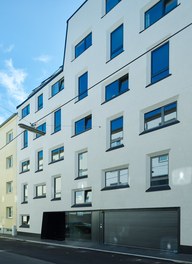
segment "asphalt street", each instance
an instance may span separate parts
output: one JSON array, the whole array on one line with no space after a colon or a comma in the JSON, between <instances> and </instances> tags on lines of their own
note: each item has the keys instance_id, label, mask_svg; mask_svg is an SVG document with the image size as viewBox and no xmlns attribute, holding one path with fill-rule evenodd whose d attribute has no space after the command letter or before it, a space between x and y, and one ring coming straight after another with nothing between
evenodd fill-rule
<instances>
[{"instance_id":1,"label":"asphalt street","mask_svg":"<svg viewBox=\"0 0 192 264\"><path fill-rule=\"evenodd\" d=\"M0 264L54 264L108 264L106 263L115 264L133 264L137 263L144 264L172 264L177 262L171 261L166 261L155 259L144 258L118 254L95 251L84 249L72 248L56 246L34 243L23 241L11 240L3 238L0 238Z\"/></svg>"}]
</instances>

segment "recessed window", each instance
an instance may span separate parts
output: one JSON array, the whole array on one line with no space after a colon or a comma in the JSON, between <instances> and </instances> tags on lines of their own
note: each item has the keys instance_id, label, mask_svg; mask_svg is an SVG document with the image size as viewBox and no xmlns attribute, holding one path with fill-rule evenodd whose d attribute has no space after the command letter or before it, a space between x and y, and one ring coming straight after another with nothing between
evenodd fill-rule
<instances>
[{"instance_id":1,"label":"recessed window","mask_svg":"<svg viewBox=\"0 0 192 264\"><path fill-rule=\"evenodd\" d=\"M6 133L6 142L7 144L11 142L13 139L13 131L12 130Z\"/></svg>"},{"instance_id":2,"label":"recessed window","mask_svg":"<svg viewBox=\"0 0 192 264\"><path fill-rule=\"evenodd\" d=\"M145 28L147 28L153 24L164 16L171 11L177 6L178 2L177 0L161 0L147 11L145 13Z\"/></svg>"},{"instance_id":3,"label":"recessed window","mask_svg":"<svg viewBox=\"0 0 192 264\"><path fill-rule=\"evenodd\" d=\"M53 199L61 199L61 177L54 177L53 182L54 186L54 190Z\"/></svg>"},{"instance_id":4,"label":"recessed window","mask_svg":"<svg viewBox=\"0 0 192 264\"><path fill-rule=\"evenodd\" d=\"M29 131L25 130L23 132L23 148L29 147L28 146L28 132Z\"/></svg>"},{"instance_id":5,"label":"recessed window","mask_svg":"<svg viewBox=\"0 0 192 264\"><path fill-rule=\"evenodd\" d=\"M84 98L88 95L88 72L85 73L78 78L78 100L82 100Z\"/></svg>"},{"instance_id":6,"label":"recessed window","mask_svg":"<svg viewBox=\"0 0 192 264\"><path fill-rule=\"evenodd\" d=\"M123 116L119 117L113 120L111 120L110 125L110 148L115 148L123 145L123 117L121 117Z\"/></svg>"},{"instance_id":7,"label":"recessed window","mask_svg":"<svg viewBox=\"0 0 192 264\"><path fill-rule=\"evenodd\" d=\"M155 83L168 76L169 76L169 42L168 42L164 44L151 52L151 83Z\"/></svg>"},{"instance_id":8,"label":"recessed window","mask_svg":"<svg viewBox=\"0 0 192 264\"><path fill-rule=\"evenodd\" d=\"M39 125L36 129L46 133L46 123L42 123L44 124ZM41 136L41 134L36 134L36 138L42 137Z\"/></svg>"},{"instance_id":9,"label":"recessed window","mask_svg":"<svg viewBox=\"0 0 192 264\"><path fill-rule=\"evenodd\" d=\"M27 160L21 163L21 172L26 172L30 170L30 160Z\"/></svg>"},{"instance_id":10,"label":"recessed window","mask_svg":"<svg viewBox=\"0 0 192 264\"><path fill-rule=\"evenodd\" d=\"M42 109L43 107L43 94L40 94L37 99L37 109L38 111Z\"/></svg>"},{"instance_id":11,"label":"recessed window","mask_svg":"<svg viewBox=\"0 0 192 264\"><path fill-rule=\"evenodd\" d=\"M123 52L123 24L122 24L111 33L111 37L110 40L111 38L110 54L110 58L112 59L118 55L122 52Z\"/></svg>"},{"instance_id":12,"label":"recessed window","mask_svg":"<svg viewBox=\"0 0 192 264\"><path fill-rule=\"evenodd\" d=\"M89 34L75 46L75 58L77 58L79 56L92 45L92 33Z\"/></svg>"},{"instance_id":13,"label":"recessed window","mask_svg":"<svg viewBox=\"0 0 192 264\"><path fill-rule=\"evenodd\" d=\"M28 215L22 215L21 218L21 226L19 227L28 228L30 227L30 216Z\"/></svg>"},{"instance_id":14,"label":"recessed window","mask_svg":"<svg viewBox=\"0 0 192 264\"><path fill-rule=\"evenodd\" d=\"M64 158L64 147L63 146L58 148L57 148L51 151L51 162L55 162L61 160L65 159Z\"/></svg>"},{"instance_id":15,"label":"recessed window","mask_svg":"<svg viewBox=\"0 0 192 264\"><path fill-rule=\"evenodd\" d=\"M80 206L87 205L91 205L92 201L92 191L90 190L78 190L80 191L75 191L75 205L82 205Z\"/></svg>"},{"instance_id":16,"label":"recessed window","mask_svg":"<svg viewBox=\"0 0 192 264\"><path fill-rule=\"evenodd\" d=\"M108 0L104 1L106 2L106 13L107 13L117 5L121 0Z\"/></svg>"},{"instance_id":17,"label":"recessed window","mask_svg":"<svg viewBox=\"0 0 192 264\"><path fill-rule=\"evenodd\" d=\"M6 158L6 168L8 169L13 167L13 156L12 155Z\"/></svg>"},{"instance_id":18,"label":"recessed window","mask_svg":"<svg viewBox=\"0 0 192 264\"><path fill-rule=\"evenodd\" d=\"M156 190L166 188L168 187L169 189L169 158L168 154L165 154L156 156L150 158L150 165L151 169L150 174L150 184L151 190Z\"/></svg>"},{"instance_id":19,"label":"recessed window","mask_svg":"<svg viewBox=\"0 0 192 264\"><path fill-rule=\"evenodd\" d=\"M29 113L30 115L30 105L28 104L27 106L22 109L22 118L26 117Z\"/></svg>"},{"instance_id":20,"label":"recessed window","mask_svg":"<svg viewBox=\"0 0 192 264\"><path fill-rule=\"evenodd\" d=\"M105 187L110 188L127 187L128 185L128 168L121 168L123 169L119 169L108 171L105 172Z\"/></svg>"},{"instance_id":21,"label":"recessed window","mask_svg":"<svg viewBox=\"0 0 192 264\"><path fill-rule=\"evenodd\" d=\"M28 184L24 184L23 187L23 203L27 203L28 201Z\"/></svg>"},{"instance_id":22,"label":"recessed window","mask_svg":"<svg viewBox=\"0 0 192 264\"><path fill-rule=\"evenodd\" d=\"M55 133L61 130L61 109L60 109L55 112L54 113L54 133Z\"/></svg>"},{"instance_id":23,"label":"recessed window","mask_svg":"<svg viewBox=\"0 0 192 264\"><path fill-rule=\"evenodd\" d=\"M88 164L87 160L88 156L88 152L86 151L84 152L78 153L78 178L87 177L88 175Z\"/></svg>"},{"instance_id":24,"label":"recessed window","mask_svg":"<svg viewBox=\"0 0 192 264\"><path fill-rule=\"evenodd\" d=\"M54 96L55 95L64 89L64 80L62 77L62 79L58 81L54 84L52 85L51 90L51 96Z\"/></svg>"},{"instance_id":25,"label":"recessed window","mask_svg":"<svg viewBox=\"0 0 192 264\"><path fill-rule=\"evenodd\" d=\"M6 207L6 216L9 220L9 218L13 218L13 207Z\"/></svg>"},{"instance_id":26,"label":"recessed window","mask_svg":"<svg viewBox=\"0 0 192 264\"><path fill-rule=\"evenodd\" d=\"M37 153L37 171L42 171L43 169L43 150L42 150L38 152Z\"/></svg>"},{"instance_id":27,"label":"recessed window","mask_svg":"<svg viewBox=\"0 0 192 264\"><path fill-rule=\"evenodd\" d=\"M155 128L159 128L175 122L176 120L177 122L177 102L174 102L167 105L161 107L149 112L144 114L144 129L145 131L152 130Z\"/></svg>"},{"instance_id":28,"label":"recessed window","mask_svg":"<svg viewBox=\"0 0 192 264\"><path fill-rule=\"evenodd\" d=\"M7 194L12 193L13 189L13 182L11 181L9 182L7 182L6 185L6 192Z\"/></svg>"},{"instance_id":29,"label":"recessed window","mask_svg":"<svg viewBox=\"0 0 192 264\"><path fill-rule=\"evenodd\" d=\"M88 115L90 116L87 116L75 122L75 135L77 135L87 131L91 129L92 127L92 115Z\"/></svg>"},{"instance_id":30,"label":"recessed window","mask_svg":"<svg viewBox=\"0 0 192 264\"><path fill-rule=\"evenodd\" d=\"M46 185L44 184L40 185L38 185L35 187L35 191L36 195L35 198L45 198L46 196Z\"/></svg>"},{"instance_id":31,"label":"recessed window","mask_svg":"<svg viewBox=\"0 0 192 264\"><path fill-rule=\"evenodd\" d=\"M111 83L105 87L105 101L108 101L122 94L127 91L128 91L129 87L128 73L127 75L126 73L126 75Z\"/></svg>"}]
</instances>

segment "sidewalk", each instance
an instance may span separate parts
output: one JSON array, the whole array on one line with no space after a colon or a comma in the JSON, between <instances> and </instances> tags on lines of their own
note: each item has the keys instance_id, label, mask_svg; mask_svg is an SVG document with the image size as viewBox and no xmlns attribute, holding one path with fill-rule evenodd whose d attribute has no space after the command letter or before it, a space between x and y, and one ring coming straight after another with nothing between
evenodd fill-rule
<instances>
[{"instance_id":1,"label":"sidewalk","mask_svg":"<svg viewBox=\"0 0 192 264\"><path fill-rule=\"evenodd\" d=\"M172 261L176 263L191 264L192 264L192 254L185 254L168 252L155 250L141 249L132 248L116 246L105 245L101 244L102 245L94 244L89 242L69 241L61 241L42 239L37 237L33 237L24 235L19 235L15 236L7 235L0 234L0 238L4 238L13 240L17 240L47 245L65 247L77 248L89 250L99 251L118 254L122 254L140 257L143 257L150 258L158 260L158 259Z\"/></svg>"}]
</instances>

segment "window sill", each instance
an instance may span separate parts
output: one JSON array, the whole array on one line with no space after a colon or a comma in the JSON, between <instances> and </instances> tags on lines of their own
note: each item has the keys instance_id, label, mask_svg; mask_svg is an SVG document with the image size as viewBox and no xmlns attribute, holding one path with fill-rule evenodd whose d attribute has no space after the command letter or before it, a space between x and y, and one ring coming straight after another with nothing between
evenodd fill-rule
<instances>
[{"instance_id":1,"label":"window sill","mask_svg":"<svg viewBox=\"0 0 192 264\"><path fill-rule=\"evenodd\" d=\"M127 188L131 187L127 184L123 184L125 185L118 185L103 187L105 188L101 189L101 191L114 190Z\"/></svg>"},{"instance_id":2,"label":"window sill","mask_svg":"<svg viewBox=\"0 0 192 264\"><path fill-rule=\"evenodd\" d=\"M73 180L79 180L83 179L88 178L88 175L83 176L79 177L78 177Z\"/></svg>"},{"instance_id":3,"label":"window sill","mask_svg":"<svg viewBox=\"0 0 192 264\"><path fill-rule=\"evenodd\" d=\"M108 63L117 57L125 51L126 50L122 50L122 51L113 57L112 57L108 60L106 61L106 65Z\"/></svg>"},{"instance_id":4,"label":"window sill","mask_svg":"<svg viewBox=\"0 0 192 264\"><path fill-rule=\"evenodd\" d=\"M41 108L36 110L35 113L35 114L39 112L39 111L43 109L43 107Z\"/></svg>"},{"instance_id":5,"label":"window sill","mask_svg":"<svg viewBox=\"0 0 192 264\"><path fill-rule=\"evenodd\" d=\"M32 199L39 199L46 198L46 196L37 196Z\"/></svg>"},{"instance_id":6,"label":"window sill","mask_svg":"<svg viewBox=\"0 0 192 264\"><path fill-rule=\"evenodd\" d=\"M55 131L52 133L50 134L53 135L61 131L61 129L60 129L56 131Z\"/></svg>"},{"instance_id":7,"label":"window sill","mask_svg":"<svg viewBox=\"0 0 192 264\"><path fill-rule=\"evenodd\" d=\"M157 127L144 131L138 135L143 135L148 133L153 132L157 130L165 128L179 123L181 122L177 120L176 121L166 124L165 124L161 126Z\"/></svg>"},{"instance_id":8,"label":"window sill","mask_svg":"<svg viewBox=\"0 0 192 264\"><path fill-rule=\"evenodd\" d=\"M47 164L49 165L59 162L65 159L63 158L61 159L59 159L55 161L53 161Z\"/></svg>"},{"instance_id":9,"label":"window sill","mask_svg":"<svg viewBox=\"0 0 192 264\"><path fill-rule=\"evenodd\" d=\"M91 129L88 129L80 133L76 134L70 137L73 138L87 132L91 130L93 128L89 128Z\"/></svg>"},{"instance_id":10,"label":"window sill","mask_svg":"<svg viewBox=\"0 0 192 264\"><path fill-rule=\"evenodd\" d=\"M40 170L35 171L35 173L42 172L44 170L42 169Z\"/></svg>"},{"instance_id":11,"label":"window sill","mask_svg":"<svg viewBox=\"0 0 192 264\"><path fill-rule=\"evenodd\" d=\"M166 16L180 5L180 2L179 5L178 3L176 7L175 7L167 13L160 18L155 22L149 26L140 31L139 33L141 33L145 31L153 25L155 24L164 17Z\"/></svg>"},{"instance_id":12,"label":"window sill","mask_svg":"<svg viewBox=\"0 0 192 264\"><path fill-rule=\"evenodd\" d=\"M166 185L168 186L162 186L154 187L150 187L150 188L145 191L147 192L161 191L167 190L170 190L171 189L170 186Z\"/></svg>"},{"instance_id":13,"label":"window sill","mask_svg":"<svg viewBox=\"0 0 192 264\"><path fill-rule=\"evenodd\" d=\"M23 228L30 228L30 226L28 225L21 225L18 227Z\"/></svg>"},{"instance_id":14,"label":"window sill","mask_svg":"<svg viewBox=\"0 0 192 264\"><path fill-rule=\"evenodd\" d=\"M127 90L112 98L108 100L106 100L100 104L102 105L111 101L126 93L127 92L131 90L129 89Z\"/></svg>"},{"instance_id":15,"label":"window sill","mask_svg":"<svg viewBox=\"0 0 192 264\"><path fill-rule=\"evenodd\" d=\"M20 149L23 150L27 148L28 146L24 147Z\"/></svg>"},{"instance_id":16,"label":"window sill","mask_svg":"<svg viewBox=\"0 0 192 264\"><path fill-rule=\"evenodd\" d=\"M60 198L55 198L51 199L51 201L60 201L62 199Z\"/></svg>"},{"instance_id":17,"label":"window sill","mask_svg":"<svg viewBox=\"0 0 192 264\"><path fill-rule=\"evenodd\" d=\"M27 203L29 202L25 201L20 204L29 204Z\"/></svg>"},{"instance_id":18,"label":"window sill","mask_svg":"<svg viewBox=\"0 0 192 264\"><path fill-rule=\"evenodd\" d=\"M71 206L72 208L79 207L88 207L92 206L92 203L84 203L82 204L73 204L75 205Z\"/></svg>"},{"instance_id":19,"label":"window sill","mask_svg":"<svg viewBox=\"0 0 192 264\"><path fill-rule=\"evenodd\" d=\"M23 171L18 174L22 174L30 171L31 170L25 170L27 171Z\"/></svg>"},{"instance_id":20,"label":"window sill","mask_svg":"<svg viewBox=\"0 0 192 264\"><path fill-rule=\"evenodd\" d=\"M159 80L158 80L154 82L152 82L145 87L146 88L147 88L165 79L173 75L169 73L169 74Z\"/></svg>"},{"instance_id":21,"label":"window sill","mask_svg":"<svg viewBox=\"0 0 192 264\"><path fill-rule=\"evenodd\" d=\"M80 100L77 95L77 100L73 103L75 104L78 103L82 101L87 97L88 97L88 94L81 99ZM87 88L87 90L88 90L88 89Z\"/></svg>"},{"instance_id":22,"label":"window sill","mask_svg":"<svg viewBox=\"0 0 192 264\"><path fill-rule=\"evenodd\" d=\"M124 146L124 144L121 144L121 145L114 147L112 147L106 150L106 152L107 152L121 148L125 147Z\"/></svg>"}]
</instances>

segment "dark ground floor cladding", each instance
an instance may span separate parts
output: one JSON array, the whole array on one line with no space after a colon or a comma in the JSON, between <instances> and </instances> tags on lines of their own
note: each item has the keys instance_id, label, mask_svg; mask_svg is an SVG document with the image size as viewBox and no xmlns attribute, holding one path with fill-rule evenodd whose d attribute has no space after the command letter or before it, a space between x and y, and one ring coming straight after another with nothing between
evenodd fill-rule
<instances>
[{"instance_id":1,"label":"dark ground floor cladding","mask_svg":"<svg viewBox=\"0 0 192 264\"><path fill-rule=\"evenodd\" d=\"M43 215L41 239L65 240L81 240L90 241L96 243L132 247L147 248L177 252L180 247L180 208L158 208L156 209L141 209L119 210L91 211L61 212L44 212Z\"/></svg>"}]
</instances>

